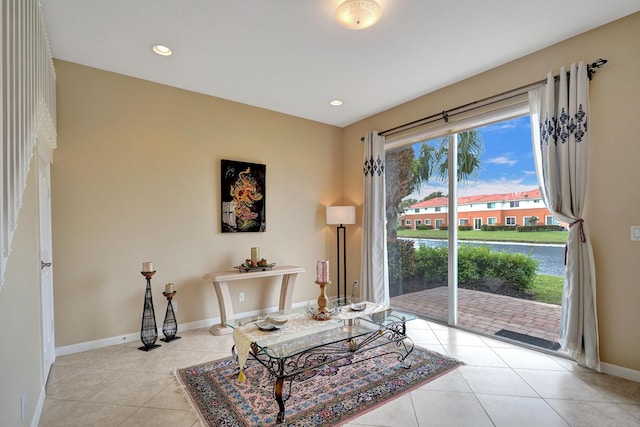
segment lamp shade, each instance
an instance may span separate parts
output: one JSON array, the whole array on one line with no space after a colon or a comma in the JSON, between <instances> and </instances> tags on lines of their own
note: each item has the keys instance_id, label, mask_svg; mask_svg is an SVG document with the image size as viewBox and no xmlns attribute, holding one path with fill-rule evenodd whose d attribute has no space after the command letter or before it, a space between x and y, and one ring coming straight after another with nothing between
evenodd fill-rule
<instances>
[{"instance_id":1,"label":"lamp shade","mask_svg":"<svg viewBox=\"0 0 640 427\"><path fill-rule=\"evenodd\" d=\"M326 206L326 222L328 225L337 224L355 224L355 206Z\"/></svg>"}]
</instances>

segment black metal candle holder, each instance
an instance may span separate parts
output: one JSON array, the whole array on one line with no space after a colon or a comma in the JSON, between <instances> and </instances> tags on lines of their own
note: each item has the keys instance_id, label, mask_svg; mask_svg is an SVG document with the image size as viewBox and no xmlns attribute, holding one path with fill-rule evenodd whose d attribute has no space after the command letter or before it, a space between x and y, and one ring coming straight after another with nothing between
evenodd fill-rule
<instances>
[{"instance_id":1,"label":"black metal candle holder","mask_svg":"<svg viewBox=\"0 0 640 427\"><path fill-rule=\"evenodd\" d=\"M141 340L144 345L138 348L139 350L148 351L161 346L159 344L155 344L158 337L158 334L152 297L151 286L151 277L155 274L155 270L151 272L141 272L142 275L145 276L147 283L146 287L142 319L141 332Z\"/></svg>"},{"instance_id":2,"label":"black metal candle holder","mask_svg":"<svg viewBox=\"0 0 640 427\"><path fill-rule=\"evenodd\" d=\"M172 292L163 292L163 295L166 297L168 302L164 321L162 330L165 337L166 338L160 339L165 342L168 342L182 338L176 335L178 329L174 311L172 303L172 299L176 293L176 291Z\"/></svg>"}]
</instances>

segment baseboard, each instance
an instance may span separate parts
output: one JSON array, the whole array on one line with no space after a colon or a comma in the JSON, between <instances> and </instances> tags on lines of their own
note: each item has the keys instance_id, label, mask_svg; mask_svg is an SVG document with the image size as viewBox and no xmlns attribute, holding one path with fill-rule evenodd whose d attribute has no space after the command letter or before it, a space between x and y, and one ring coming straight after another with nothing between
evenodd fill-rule
<instances>
[{"instance_id":1,"label":"baseboard","mask_svg":"<svg viewBox=\"0 0 640 427\"><path fill-rule=\"evenodd\" d=\"M56 356L61 356L95 349L113 345L136 341L140 340L140 332L137 332L129 334L75 344L56 348ZM601 371L610 375L626 379L631 381L640 382L640 371L635 370L603 362L601 362ZM220 324L220 317L216 317L179 325L179 330L184 331L202 328L208 328L215 324ZM277 307L271 307L266 309L250 311L251 312L238 313L236 317L246 317L275 311ZM39 408L35 413L40 414L44 403L44 387L38 403ZM294 308L305 306L314 301L303 302L293 304ZM34 427L37 427L39 420L34 419Z\"/></svg>"},{"instance_id":2,"label":"baseboard","mask_svg":"<svg viewBox=\"0 0 640 427\"><path fill-rule=\"evenodd\" d=\"M36 408L35 409L34 416L31 423L31 427L38 427L39 425L40 419L43 409L45 401L46 394L45 390L45 386L43 385L41 389L41 393L40 393Z\"/></svg>"},{"instance_id":3,"label":"baseboard","mask_svg":"<svg viewBox=\"0 0 640 427\"><path fill-rule=\"evenodd\" d=\"M640 382L640 371L635 370L607 363L601 362L601 372L614 376L626 379L631 381Z\"/></svg>"},{"instance_id":4,"label":"baseboard","mask_svg":"<svg viewBox=\"0 0 640 427\"><path fill-rule=\"evenodd\" d=\"M55 351L56 357L77 353L123 343L140 341L140 331L133 333L75 344L66 346L56 347ZM221 322L220 317L216 317L178 325L180 331L184 331L202 328L208 328ZM271 307L264 309L251 311L240 313L236 313L236 317L247 317L276 311L278 307ZM292 304L294 308L306 306L307 302L303 302ZM161 324L159 330L161 330Z\"/></svg>"},{"instance_id":5,"label":"baseboard","mask_svg":"<svg viewBox=\"0 0 640 427\"><path fill-rule=\"evenodd\" d=\"M140 339L140 331L133 333L96 340L79 343L60 347L56 347L56 357L77 353L123 343L139 341ZM179 324L179 330L183 331L212 326L214 324L220 323L220 318L218 317L183 324Z\"/></svg>"}]
</instances>

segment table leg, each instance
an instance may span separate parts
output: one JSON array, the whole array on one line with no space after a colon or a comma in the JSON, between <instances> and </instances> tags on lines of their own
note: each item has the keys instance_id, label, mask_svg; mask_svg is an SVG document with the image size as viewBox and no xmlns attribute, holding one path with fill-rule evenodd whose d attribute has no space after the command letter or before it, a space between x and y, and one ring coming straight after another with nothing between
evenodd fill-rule
<instances>
[{"instance_id":1,"label":"table leg","mask_svg":"<svg viewBox=\"0 0 640 427\"><path fill-rule=\"evenodd\" d=\"M228 320L233 318L233 309L231 299L227 282L213 282L214 287L218 301L221 320L220 325L213 325L209 330L212 335L223 335L232 333L232 329L225 325Z\"/></svg>"},{"instance_id":2,"label":"table leg","mask_svg":"<svg viewBox=\"0 0 640 427\"><path fill-rule=\"evenodd\" d=\"M275 384L274 389L274 394L279 407L279 410L277 418L277 422L281 424L284 420L285 414L285 409L284 402L282 397L284 381L284 377L278 377Z\"/></svg>"},{"instance_id":3,"label":"table leg","mask_svg":"<svg viewBox=\"0 0 640 427\"><path fill-rule=\"evenodd\" d=\"M289 274L284 274L282 280L279 305L279 310L291 309L292 305L292 300L293 290L297 276L297 273L293 273Z\"/></svg>"}]
</instances>

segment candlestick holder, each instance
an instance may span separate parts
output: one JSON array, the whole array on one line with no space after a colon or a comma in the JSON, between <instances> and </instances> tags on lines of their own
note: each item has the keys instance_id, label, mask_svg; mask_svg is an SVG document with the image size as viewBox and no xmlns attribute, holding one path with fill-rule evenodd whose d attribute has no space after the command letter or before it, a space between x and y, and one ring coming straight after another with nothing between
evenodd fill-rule
<instances>
[{"instance_id":1,"label":"candlestick holder","mask_svg":"<svg viewBox=\"0 0 640 427\"><path fill-rule=\"evenodd\" d=\"M166 298L168 302L164 321L162 330L165 337L161 341L168 342L182 338L176 335L178 329L174 311L172 303L172 299L175 295L177 291L172 292L163 292L163 294Z\"/></svg>"},{"instance_id":2,"label":"candlestick holder","mask_svg":"<svg viewBox=\"0 0 640 427\"><path fill-rule=\"evenodd\" d=\"M315 283L320 286L320 295L317 300L318 306L316 312L312 313L312 317L316 320L328 320L332 318L333 314L332 310L328 306L329 300L325 293L325 287L331 284L331 281L326 282L322 282L316 281Z\"/></svg>"},{"instance_id":3,"label":"candlestick holder","mask_svg":"<svg viewBox=\"0 0 640 427\"><path fill-rule=\"evenodd\" d=\"M142 275L145 276L147 284L146 287L141 329L141 340L144 345L138 348L139 350L148 351L161 346L159 344L155 344L158 337L158 334L152 297L151 286L151 277L155 274L155 270L151 272L141 272Z\"/></svg>"}]
</instances>

